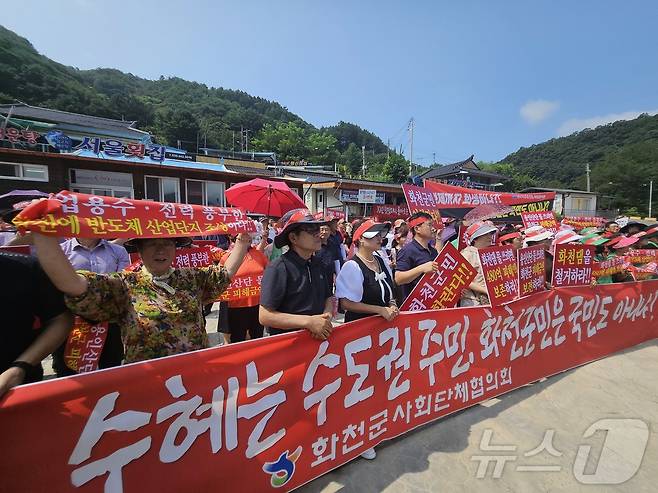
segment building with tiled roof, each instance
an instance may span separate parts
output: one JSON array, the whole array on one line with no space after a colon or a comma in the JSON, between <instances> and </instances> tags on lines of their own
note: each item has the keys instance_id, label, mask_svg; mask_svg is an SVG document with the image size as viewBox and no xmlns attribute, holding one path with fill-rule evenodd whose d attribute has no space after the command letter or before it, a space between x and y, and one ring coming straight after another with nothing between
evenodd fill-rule
<instances>
[{"instance_id":1,"label":"building with tiled roof","mask_svg":"<svg viewBox=\"0 0 658 493\"><path fill-rule=\"evenodd\" d=\"M440 165L431 169L420 175L421 179L458 186L488 190L493 190L500 186L510 178L503 175L482 170L474 160L474 154L464 160L454 163L444 165Z\"/></svg>"},{"instance_id":2,"label":"building with tiled roof","mask_svg":"<svg viewBox=\"0 0 658 493\"><path fill-rule=\"evenodd\" d=\"M20 102L13 104L6 104L0 105L0 115L4 118L9 117L9 122L13 121L17 127L30 129L42 132L53 130L58 130L73 137L86 136L96 136L111 137L135 141L142 141L151 137L149 133L135 128L136 121L126 121L79 114L58 110L33 106Z\"/></svg>"}]
</instances>

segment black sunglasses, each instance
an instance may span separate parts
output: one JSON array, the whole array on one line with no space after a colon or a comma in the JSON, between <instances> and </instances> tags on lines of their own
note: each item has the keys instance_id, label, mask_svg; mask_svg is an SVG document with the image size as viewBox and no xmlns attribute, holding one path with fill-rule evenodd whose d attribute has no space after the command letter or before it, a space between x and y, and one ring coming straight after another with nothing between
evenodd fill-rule
<instances>
[{"instance_id":1,"label":"black sunglasses","mask_svg":"<svg viewBox=\"0 0 658 493\"><path fill-rule=\"evenodd\" d=\"M297 230L302 231L312 235L319 234L320 232L320 227L318 226L300 226Z\"/></svg>"}]
</instances>

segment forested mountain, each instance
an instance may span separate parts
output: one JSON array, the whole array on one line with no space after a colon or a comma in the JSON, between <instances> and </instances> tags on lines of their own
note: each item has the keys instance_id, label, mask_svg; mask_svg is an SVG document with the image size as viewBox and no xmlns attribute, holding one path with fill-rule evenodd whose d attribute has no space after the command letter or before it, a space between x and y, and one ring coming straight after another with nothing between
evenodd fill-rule
<instances>
[{"instance_id":1,"label":"forested mountain","mask_svg":"<svg viewBox=\"0 0 658 493\"><path fill-rule=\"evenodd\" d=\"M0 104L21 101L31 105L117 119L136 120L139 128L151 132L159 142L175 145L180 141L183 148L194 151L198 140L209 147L238 150L249 141L249 150L275 150L283 161L307 160L326 165L342 164L347 173L355 175L361 173L361 165L357 164L354 149L358 149L358 162L361 163L361 147L366 145L369 162L375 154L378 158L371 168L378 178L384 178L383 170L387 148L378 136L353 124L344 122L318 130L280 104L239 91L212 87L174 77L148 80L110 68L80 70L62 65L38 53L27 40L0 25ZM274 139L281 147L259 147L259 143L267 146L273 143L263 135L265 128L280 137ZM291 132L300 140L289 145L283 137ZM343 155L351 145L350 153L343 160ZM241 140L241 129L249 131Z\"/></svg>"},{"instance_id":2,"label":"forested mountain","mask_svg":"<svg viewBox=\"0 0 658 493\"><path fill-rule=\"evenodd\" d=\"M581 131L565 137L557 138L526 148L522 148L506 157L491 168L501 172L506 172L527 186L545 186L581 189L586 189L586 166L590 165L591 190L606 195L613 205L631 213L648 213L649 184L652 179L655 187L658 183L658 117L644 114L633 120L617 122Z\"/></svg>"}]
</instances>

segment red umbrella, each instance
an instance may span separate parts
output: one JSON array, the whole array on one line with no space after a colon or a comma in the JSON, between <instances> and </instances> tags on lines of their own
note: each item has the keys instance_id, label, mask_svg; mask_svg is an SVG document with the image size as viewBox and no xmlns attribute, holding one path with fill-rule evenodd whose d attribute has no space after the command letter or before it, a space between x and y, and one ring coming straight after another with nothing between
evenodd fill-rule
<instances>
[{"instance_id":1,"label":"red umbrella","mask_svg":"<svg viewBox=\"0 0 658 493\"><path fill-rule=\"evenodd\" d=\"M288 211L299 208L307 208L302 199L283 182L266 180L261 178L257 178L245 182L239 183L229 188L225 194L228 201L232 206L241 208L253 213L263 214L267 216L281 217Z\"/></svg>"}]
</instances>

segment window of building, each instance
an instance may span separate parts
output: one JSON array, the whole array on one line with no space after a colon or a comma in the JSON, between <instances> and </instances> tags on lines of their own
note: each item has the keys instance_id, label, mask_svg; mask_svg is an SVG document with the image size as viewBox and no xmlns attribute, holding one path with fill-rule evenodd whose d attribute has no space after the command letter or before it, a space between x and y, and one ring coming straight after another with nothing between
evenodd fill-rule
<instances>
[{"instance_id":1,"label":"window of building","mask_svg":"<svg viewBox=\"0 0 658 493\"><path fill-rule=\"evenodd\" d=\"M96 170L78 169L70 169L70 189L75 192L88 194L127 198L134 198L132 174L128 173L120 173Z\"/></svg>"},{"instance_id":2,"label":"window of building","mask_svg":"<svg viewBox=\"0 0 658 493\"><path fill-rule=\"evenodd\" d=\"M145 176L145 199L162 202L180 202L179 184L179 180L176 178Z\"/></svg>"},{"instance_id":3,"label":"window of building","mask_svg":"<svg viewBox=\"0 0 658 493\"><path fill-rule=\"evenodd\" d=\"M0 179L7 179L31 181L47 182L49 181L48 172L48 166L43 165L3 162L0 162Z\"/></svg>"},{"instance_id":4,"label":"window of building","mask_svg":"<svg viewBox=\"0 0 658 493\"><path fill-rule=\"evenodd\" d=\"M186 182L186 189L187 203L200 205L220 207L225 206L225 184L222 182L195 180L188 179Z\"/></svg>"}]
</instances>

